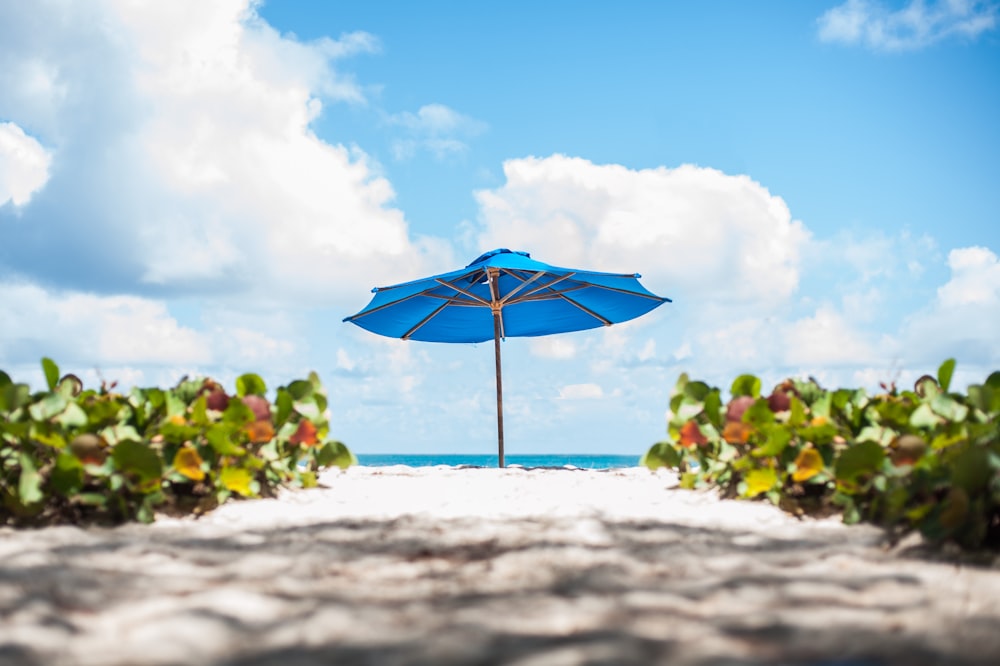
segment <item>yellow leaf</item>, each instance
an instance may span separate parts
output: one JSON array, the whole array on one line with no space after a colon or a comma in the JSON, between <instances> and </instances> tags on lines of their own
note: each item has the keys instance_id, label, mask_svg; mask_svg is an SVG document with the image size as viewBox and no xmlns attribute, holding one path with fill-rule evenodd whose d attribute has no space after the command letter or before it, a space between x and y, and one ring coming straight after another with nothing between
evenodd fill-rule
<instances>
[{"instance_id":1,"label":"yellow leaf","mask_svg":"<svg viewBox=\"0 0 1000 666\"><path fill-rule=\"evenodd\" d=\"M773 469L768 468L764 469L756 469L747 473L746 478L747 489L746 494L747 497L754 497L760 494L771 490L777 482L777 477L776 473Z\"/></svg>"},{"instance_id":2,"label":"yellow leaf","mask_svg":"<svg viewBox=\"0 0 1000 666\"><path fill-rule=\"evenodd\" d=\"M817 450L813 448L804 448L798 455L795 461L796 470L793 474L793 481L798 482L804 482L820 473L823 468L823 461L821 456Z\"/></svg>"},{"instance_id":3,"label":"yellow leaf","mask_svg":"<svg viewBox=\"0 0 1000 666\"><path fill-rule=\"evenodd\" d=\"M179 449L173 461L173 465L176 471L188 478L194 481L203 481L205 474L201 467L203 460L196 450L190 447L184 447Z\"/></svg>"},{"instance_id":4,"label":"yellow leaf","mask_svg":"<svg viewBox=\"0 0 1000 666\"><path fill-rule=\"evenodd\" d=\"M254 494L250 487L252 476L248 470L235 467L224 467L220 474L219 482L227 489L245 496L251 496Z\"/></svg>"}]
</instances>

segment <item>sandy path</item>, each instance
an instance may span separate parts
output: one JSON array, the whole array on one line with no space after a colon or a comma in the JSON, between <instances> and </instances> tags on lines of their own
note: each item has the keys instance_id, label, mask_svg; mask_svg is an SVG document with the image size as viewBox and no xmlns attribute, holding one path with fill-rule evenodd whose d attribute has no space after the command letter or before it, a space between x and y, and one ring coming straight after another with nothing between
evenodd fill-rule
<instances>
[{"instance_id":1,"label":"sandy path","mask_svg":"<svg viewBox=\"0 0 1000 666\"><path fill-rule=\"evenodd\" d=\"M835 520L799 521L766 504L717 500L714 495L678 490L674 476L637 469L613 471L421 468L360 468L326 474L323 489L284 493L279 499L231 504L200 520L163 519L154 525L84 530L68 527L28 531L0 530L0 664L517 664L521 665L600 664L1000 664L1000 570L921 561L887 549L873 527L844 527Z\"/></svg>"}]
</instances>

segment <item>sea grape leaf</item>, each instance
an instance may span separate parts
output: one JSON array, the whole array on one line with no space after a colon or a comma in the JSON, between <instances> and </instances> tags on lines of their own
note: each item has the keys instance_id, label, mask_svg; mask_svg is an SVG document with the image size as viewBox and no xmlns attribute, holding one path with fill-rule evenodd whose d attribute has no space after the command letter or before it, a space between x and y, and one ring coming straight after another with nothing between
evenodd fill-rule
<instances>
[{"instance_id":1,"label":"sea grape leaf","mask_svg":"<svg viewBox=\"0 0 1000 666\"><path fill-rule=\"evenodd\" d=\"M220 484L226 489L244 496L248 497L254 494L251 488L252 474L247 470L240 467L226 466L221 470L219 480Z\"/></svg>"},{"instance_id":2,"label":"sea grape leaf","mask_svg":"<svg viewBox=\"0 0 1000 666\"><path fill-rule=\"evenodd\" d=\"M136 440L126 439L117 443L112 449L112 457L118 469L124 472L134 473L142 482L157 479L162 475L162 463L158 454L147 445Z\"/></svg>"},{"instance_id":3,"label":"sea grape leaf","mask_svg":"<svg viewBox=\"0 0 1000 666\"><path fill-rule=\"evenodd\" d=\"M777 482L777 475L775 470L770 468L755 469L748 472L745 477L747 497L754 497L762 493L767 492L773 488Z\"/></svg>"},{"instance_id":4,"label":"sea grape leaf","mask_svg":"<svg viewBox=\"0 0 1000 666\"><path fill-rule=\"evenodd\" d=\"M744 413L742 417L742 421L756 427L759 427L776 422L774 414L769 407L767 401L762 399L756 399L753 403Z\"/></svg>"},{"instance_id":5,"label":"sea grape leaf","mask_svg":"<svg viewBox=\"0 0 1000 666\"><path fill-rule=\"evenodd\" d=\"M723 406L719 389L712 389L704 398L704 412L712 425L718 430L722 430L724 426L722 411Z\"/></svg>"},{"instance_id":6,"label":"sea grape leaf","mask_svg":"<svg viewBox=\"0 0 1000 666\"><path fill-rule=\"evenodd\" d=\"M313 394L314 390L313 384L304 380L297 380L290 383L287 387L288 392L294 400L302 400L309 397Z\"/></svg>"},{"instance_id":7,"label":"sea grape leaf","mask_svg":"<svg viewBox=\"0 0 1000 666\"><path fill-rule=\"evenodd\" d=\"M709 386L704 382L700 381L692 381L687 383L684 389L684 394L691 399L698 402L703 402L705 398L711 390Z\"/></svg>"},{"instance_id":8,"label":"sea grape leaf","mask_svg":"<svg viewBox=\"0 0 1000 666\"><path fill-rule=\"evenodd\" d=\"M980 447L970 447L957 456L952 465L951 481L955 487L961 488L971 496L986 487L993 473L989 463L988 451Z\"/></svg>"},{"instance_id":9,"label":"sea grape leaf","mask_svg":"<svg viewBox=\"0 0 1000 666\"><path fill-rule=\"evenodd\" d=\"M804 402L796 396L792 395L790 399L790 411L788 420L788 424L793 427L798 427L802 425L806 422L806 408Z\"/></svg>"},{"instance_id":10,"label":"sea grape leaf","mask_svg":"<svg viewBox=\"0 0 1000 666\"><path fill-rule=\"evenodd\" d=\"M968 407L962 404L945 394L939 394L932 399L930 405L933 411L948 420L954 422L959 422L964 420L968 414Z\"/></svg>"},{"instance_id":11,"label":"sea grape leaf","mask_svg":"<svg viewBox=\"0 0 1000 666\"><path fill-rule=\"evenodd\" d=\"M243 426L255 421L256 417L252 409L241 400L230 400L228 405L223 412L222 419L223 422L239 426Z\"/></svg>"},{"instance_id":12,"label":"sea grape leaf","mask_svg":"<svg viewBox=\"0 0 1000 666\"><path fill-rule=\"evenodd\" d=\"M175 470L187 478L197 482L202 481L205 477L205 473L202 468L203 460L196 449L190 446L186 446L179 449L176 454L173 461L173 466Z\"/></svg>"},{"instance_id":13,"label":"sea grape leaf","mask_svg":"<svg viewBox=\"0 0 1000 666\"><path fill-rule=\"evenodd\" d=\"M733 381L730 392L733 397L742 396L748 396L756 399L760 397L761 383L760 379L753 375L747 374L739 376Z\"/></svg>"},{"instance_id":14,"label":"sea grape leaf","mask_svg":"<svg viewBox=\"0 0 1000 666\"><path fill-rule=\"evenodd\" d=\"M214 424L205 431L205 436L214 451L220 455L237 456L241 456L246 453L245 449L240 446L233 441L232 436L236 430L231 425L223 423Z\"/></svg>"},{"instance_id":15,"label":"sea grape leaf","mask_svg":"<svg viewBox=\"0 0 1000 666\"><path fill-rule=\"evenodd\" d=\"M314 424L310 421L302 419L299 423L295 431L288 440L292 444L302 444L307 446L311 446L318 443L317 430Z\"/></svg>"},{"instance_id":16,"label":"sea grape leaf","mask_svg":"<svg viewBox=\"0 0 1000 666\"><path fill-rule=\"evenodd\" d=\"M51 393L46 395L40 400L31 405L28 409L31 418L37 421L46 421L59 414L67 407L68 403L67 399L61 395L56 393Z\"/></svg>"},{"instance_id":17,"label":"sea grape leaf","mask_svg":"<svg viewBox=\"0 0 1000 666\"><path fill-rule=\"evenodd\" d=\"M322 467L330 466L334 465L342 469L345 469L352 465L357 464L357 460L354 454L342 443L338 441L329 441L322 446L317 453L316 459L318 464Z\"/></svg>"},{"instance_id":18,"label":"sea grape leaf","mask_svg":"<svg viewBox=\"0 0 1000 666\"><path fill-rule=\"evenodd\" d=\"M283 388L279 388L276 396L275 403L276 411L275 420L277 424L284 424L294 409L293 401L293 397L289 391Z\"/></svg>"},{"instance_id":19,"label":"sea grape leaf","mask_svg":"<svg viewBox=\"0 0 1000 666\"><path fill-rule=\"evenodd\" d=\"M236 379L236 391L238 396L242 398L248 395L255 395L264 396L266 392L266 385L263 379L259 375L252 373L246 373Z\"/></svg>"},{"instance_id":20,"label":"sea grape leaf","mask_svg":"<svg viewBox=\"0 0 1000 666\"><path fill-rule=\"evenodd\" d=\"M953 358L949 358L940 365L938 372L938 382L943 392L948 393L956 364L956 360Z\"/></svg>"},{"instance_id":21,"label":"sea grape leaf","mask_svg":"<svg viewBox=\"0 0 1000 666\"><path fill-rule=\"evenodd\" d=\"M42 479L35 466L34 462L30 456L23 452L19 455L20 468L21 468L18 486L18 496L22 505L27 506L37 503L44 499L44 494L42 491Z\"/></svg>"},{"instance_id":22,"label":"sea grape leaf","mask_svg":"<svg viewBox=\"0 0 1000 666\"><path fill-rule=\"evenodd\" d=\"M58 382L55 390L68 399L78 396L83 391L83 383L80 378L73 374L65 374Z\"/></svg>"},{"instance_id":23,"label":"sea grape leaf","mask_svg":"<svg viewBox=\"0 0 1000 666\"><path fill-rule=\"evenodd\" d=\"M87 425L88 421L88 414L75 402L70 402L62 413L57 416L55 420L64 428L68 429L81 428Z\"/></svg>"},{"instance_id":24,"label":"sea grape leaf","mask_svg":"<svg viewBox=\"0 0 1000 666\"><path fill-rule=\"evenodd\" d=\"M82 488L84 477L83 465L77 457L68 451L59 453L50 477L51 486L60 494L65 497L71 496Z\"/></svg>"},{"instance_id":25,"label":"sea grape leaf","mask_svg":"<svg viewBox=\"0 0 1000 666\"><path fill-rule=\"evenodd\" d=\"M922 403L911 413L909 421L910 426L915 428L928 429L933 428L942 423L944 419L933 411L929 403Z\"/></svg>"},{"instance_id":26,"label":"sea grape leaf","mask_svg":"<svg viewBox=\"0 0 1000 666\"><path fill-rule=\"evenodd\" d=\"M778 426L771 426L764 429L766 440L762 445L753 450L751 455L755 457L764 457L780 455L788 445L792 438L792 433L786 428Z\"/></svg>"},{"instance_id":27,"label":"sea grape leaf","mask_svg":"<svg viewBox=\"0 0 1000 666\"><path fill-rule=\"evenodd\" d=\"M875 472L880 468L885 458L885 451L881 445L873 441L864 441L851 446L842 452L835 464L835 476L838 481L844 481L853 482L861 475Z\"/></svg>"},{"instance_id":28,"label":"sea grape leaf","mask_svg":"<svg viewBox=\"0 0 1000 666\"><path fill-rule=\"evenodd\" d=\"M58 366L52 359L43 356L41 363L49 391L54 391L59 380L60 374Z\"/></svg>"},{"instance_id":29,"label":"sea grape leaf","mask_svg":"<svg viewBox=\"0 0 1000 666\"><path fill-rule=\"evenodd\" d=\"M5 372L0 369L0 388L7 386L13 383L12 378Z\"/></svg>"},{"instance_id":30,"label":"sea grape leaf","mask_svg":"<svg viewBox=\"0 0 1000 666\"><path fill-rule=\"evenodd\" d=\"M800 483L808 480L819 474L823 469L823 460L821 455L816 449L809 447L801 450L798 455L795 461L796 470L793 474L793 481Z\"/></svg>"}]
</instances>

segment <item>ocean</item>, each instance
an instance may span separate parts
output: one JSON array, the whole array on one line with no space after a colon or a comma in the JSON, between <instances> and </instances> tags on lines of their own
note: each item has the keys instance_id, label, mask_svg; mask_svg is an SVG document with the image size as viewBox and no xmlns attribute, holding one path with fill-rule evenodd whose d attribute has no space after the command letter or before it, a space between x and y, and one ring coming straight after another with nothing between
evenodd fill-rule
<instances>
[{"instance_id":1,"label":"ocean","mask_svg":"<svg viewBox=\"0 0 1000 666\"><path fill-rule=\"evenodd\" d=\"M518 465L526 468L539 467L559 468L569 466L585 469L604 469L634 467L638 465L640 455L568 454L506 454L505 459L505 466ZM380 466L403 465L414 467L436 466L440 465L455 466L496 467L498 462L498 455L484 454L357 454L359 464L366 466Z\"/></svg>"}]
</instances>

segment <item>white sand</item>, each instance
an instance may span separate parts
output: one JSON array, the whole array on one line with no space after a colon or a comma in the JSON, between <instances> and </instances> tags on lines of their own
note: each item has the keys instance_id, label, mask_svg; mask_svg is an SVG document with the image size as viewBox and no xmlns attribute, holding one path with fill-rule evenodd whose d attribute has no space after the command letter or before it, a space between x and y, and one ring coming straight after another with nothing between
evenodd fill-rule
<instances>
[{"instance_id":1,"label":"white sand","mask_svg":"<svg viewBox=\"0 0 1000 666\"><path fill-rule=\"evenodd\" d=\"M232 503L201 519L162 519L152 526L131 525L113 529L50 528L30 531L0 530L0 664L58 665L125 664L713 664L1000 664L1000 570L922 560L886 546L874 527L844 527L837 519L800 521L762 503L721 501L712 494L677 490L675 476L638 469L601 471L452 468L358 468L324 475L325 488L283 493L279 499Z\"/></svg>"}]
</instances>

